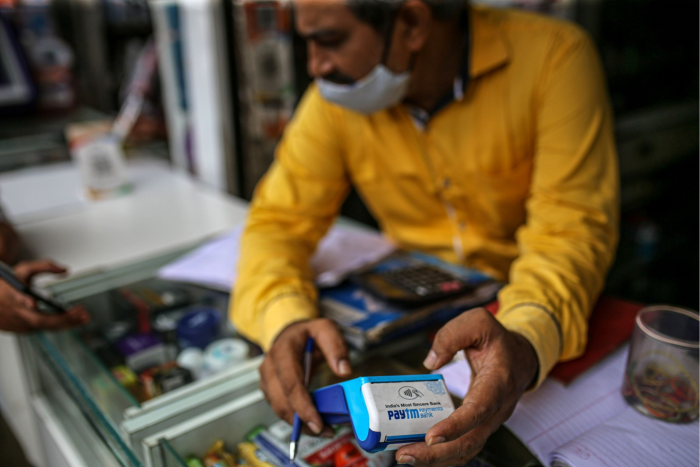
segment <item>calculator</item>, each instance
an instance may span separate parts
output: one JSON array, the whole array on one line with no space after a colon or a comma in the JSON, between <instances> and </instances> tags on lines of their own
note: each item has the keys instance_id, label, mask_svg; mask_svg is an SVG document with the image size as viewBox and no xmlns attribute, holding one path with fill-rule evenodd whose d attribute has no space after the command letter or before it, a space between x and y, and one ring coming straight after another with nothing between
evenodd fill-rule
<instances>
[{"instance_id":1,"label":"calculator","mask_svg":"<svg viewBox=\"0 0 700 467\"><path fill-rule=\"evenodd\" d=\"M415 306L427 304L451 297L464 294L473 291L473 287L467 282L447 271L428 264L423 263L419 264L413 264L381 271L371 271L351 276L351 280L370 292L391 303L407 306Z\"/></svg>"}]
</instances>

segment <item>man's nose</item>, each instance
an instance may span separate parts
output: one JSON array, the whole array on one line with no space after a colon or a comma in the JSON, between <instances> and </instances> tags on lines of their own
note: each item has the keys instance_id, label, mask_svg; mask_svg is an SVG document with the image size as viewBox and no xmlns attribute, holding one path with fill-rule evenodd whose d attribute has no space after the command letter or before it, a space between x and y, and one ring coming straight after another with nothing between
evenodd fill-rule
<instances>
[{"instance_id":1,"label":"man's nose","mask_svg":"<svg viewBox=\"0 0 700 467\"><path fill-rule=\"evenodd\" d=\"M307 66L309 75L314 78L326 76L333 71L333 64L328 55L312 42L308 46L308 59Z\"/></svg>"}]
</instances>

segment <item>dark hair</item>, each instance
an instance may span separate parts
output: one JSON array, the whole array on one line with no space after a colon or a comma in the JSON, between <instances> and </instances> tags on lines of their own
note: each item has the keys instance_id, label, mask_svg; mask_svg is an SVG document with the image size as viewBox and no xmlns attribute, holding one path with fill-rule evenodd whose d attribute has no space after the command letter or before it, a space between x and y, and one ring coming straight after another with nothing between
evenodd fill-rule
<instances>
[{"instance_id":1,"label":"dark hair","mask_svg":"<svg viewBox=\"0 0 700 467\"><path fill-rule=\"evenodd\" d=\"M402 4L404 0L346 0L348 6L358 19L369 24L375 29L381 32L386 31L394 14ZM466 5L466 0L421 0L430 7L435 18L439 20L448 18L457 12Z\"/></svg>"}]
</instances>

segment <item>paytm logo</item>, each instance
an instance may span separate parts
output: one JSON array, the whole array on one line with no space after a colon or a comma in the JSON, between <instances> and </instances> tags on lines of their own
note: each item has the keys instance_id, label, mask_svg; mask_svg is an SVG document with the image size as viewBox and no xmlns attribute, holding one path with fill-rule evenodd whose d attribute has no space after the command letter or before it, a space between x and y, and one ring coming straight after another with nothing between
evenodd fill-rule
<instances>
[{"instance_id":1,"label":"paytm logo","mask_svg":"<svg viewBox=\"0 0 700 467\"><path fill-rule=\"evenodd\" d=\"M404 410L396 410L387 412L389 420L410 419L415 419L420 418L419 410L415 409L406 409Z\"/></svg>"}]
</instances>

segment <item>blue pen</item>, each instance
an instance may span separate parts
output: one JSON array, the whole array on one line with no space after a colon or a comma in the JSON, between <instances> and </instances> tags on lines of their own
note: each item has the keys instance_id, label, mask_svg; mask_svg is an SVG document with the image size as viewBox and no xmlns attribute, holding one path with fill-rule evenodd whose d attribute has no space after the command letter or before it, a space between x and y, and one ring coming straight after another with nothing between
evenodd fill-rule
<instances>
[{"instance_id":1,"label":"blue pen","mask_svg":"<svg viewBox=\"0 0 700 467\"><path fill-rule=\"evenodd\" d=\"M301 434L302 422L297 413L295 413L294 417L292 434L290 444L289 457L290 463L293 462L296 457L298 446L298 442ZM307 388L309 386L312 362L313 345L314 343L312 336L307 339L304 358L304 383Z\"/></svg>"}]
</instances>

